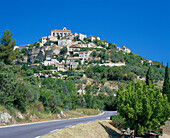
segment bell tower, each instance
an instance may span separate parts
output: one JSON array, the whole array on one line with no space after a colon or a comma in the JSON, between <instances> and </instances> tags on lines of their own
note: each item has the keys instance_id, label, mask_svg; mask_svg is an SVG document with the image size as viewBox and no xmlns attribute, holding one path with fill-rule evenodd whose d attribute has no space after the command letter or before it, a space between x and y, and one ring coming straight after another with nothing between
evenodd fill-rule
<instances>
[{"instance_id":1,"label":"bell tower","mask_svg":"<svg viewBox=\"0 0 170 138\"><path fill-rule=\"evenodd\" d=\"M64 26L63 30L67 30L65 26Z\"/></svg>"}]
</instances>

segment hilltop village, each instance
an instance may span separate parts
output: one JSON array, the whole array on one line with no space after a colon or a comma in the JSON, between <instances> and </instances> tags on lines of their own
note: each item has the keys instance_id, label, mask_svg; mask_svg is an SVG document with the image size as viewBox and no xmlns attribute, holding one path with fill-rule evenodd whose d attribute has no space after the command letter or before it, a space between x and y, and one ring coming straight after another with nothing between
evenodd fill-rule
<instances>
[{"instance_id":1,"label":"hilltop village","mask_svg":"<svg viewBox=\"0 0 170 138\"><path fill-rule=\"evenodd\" d=\"M101 49L105 50L107 49L109 45L107 41L105 39L104 41L100 40L100 37L96 36L91 36L91 35L87 37L87 35L79 33L71 33L71 30L67 30L65 26L62 30L51 30L49 36L45 36L40 38L38 43L16 46L15 49L19 49L19 51L24 51L26 55L23 55L22 59L17 59L14 64L18 64L20 62L26 63L30 63L30 66L33 67L41 65L43 65L48 66L53 64L54 68L51 73L54 73L58 71L66 71L70 68L77 68L80 64L84 64L88 65L88 63L92 60L101 60L101 58L99 57L94 57L92 53L96 50L100 51ZM103 65L112 67L113 66L125 66L125 63L123 62L114 63L110 61L101 61L103 62L99 64L97 64L101 66ZM120 47L116 47L118 51L122 51L128 53L132 52L131 51L131 50L124 46ZM93 65L98 65L96 64L98 63L93 63ZM40 74L35 74L38 75Z\"/></svg>"},{"instance_id":2,"label":"hilltop village","mask_svg":"<svg viewBox=\"0 0 170 138\"><path fill-rule=\"evenodd\" d=\"M51 30L49 36L45 36L40 38L38 43L31 45L30 44L26 45L22 45L18 47L14 47L20 50L28 50L28 51L27 55L24 55L22 60L17 60L17 62L21 62L25 63L32 62L31 66L46 65L44 66L52 65L55 67L55 71L54 69L53 72L58 71L66 71L70 68L68 67L76 68L81 64L88 64L89 61L94 60L100 60L100 58L94 58L92 55L93 51L95 51L95 49L99 50L106 49L109 45L107 41L105 39L104 41L100 40L100 37L96 36L91 36L91 35L87 37L86 35L79 33L80 34L75 33L71 33L71 30L67 30L65 26L62 30ZM113 63L109 61L106 61L101 64L98 65L115 66L123 66L126 64L122 62L117 63ZM117 50L129 53L131 52L131 50L124 46L120 47L117 47ZM66 60L57 60L57 57L58 58L62 59L60 57L64 58Z\"/></svg>"},{"instance_id":3,"label":"hilltop village","mask_svg":"<svg viewBox=\"0 0 170 138\"><path fill-rule=\"evenodd\" d=\"M99 36L93 36L79 33L73 33L65 27L61 30L51 30L49 36L40 37L39 41L32 44L23 45L19 46L15 46L14 49L18 49L19 53L17 59L14 61L16 65L19 65L27 71L27 75L33 75L34 77L43 78L49 77L63 79L70 79L75 81L80 80L84 80L87 82L82 87L77 89L84 93L87 85L93 86L94 82L98 80L99 87L96 89L94 88L96 94L101 91L102 87L111 89L112 90L118 90L118 81L124 80L123 81L145 80L145 76L147 69L147 65L157 65L157 63L150 60L145 59L139 56L132 53L130 49L124 46L118 47L113 43L109 43L105 40L101 40ZM157 80L161 80L163 76L155 76ZM26 69L25 65L32 69L31 71ZM113 80L115 81L114 86L112 82L108 82ZM106 89L103 90L103 92L107 95ZM103 75L103 71L107 72ZM78 87L79 83L76 84ZM109 73L106 71L111 71ZM138 67L141 66L142 68Z\"/></svg>"}]
</instances>

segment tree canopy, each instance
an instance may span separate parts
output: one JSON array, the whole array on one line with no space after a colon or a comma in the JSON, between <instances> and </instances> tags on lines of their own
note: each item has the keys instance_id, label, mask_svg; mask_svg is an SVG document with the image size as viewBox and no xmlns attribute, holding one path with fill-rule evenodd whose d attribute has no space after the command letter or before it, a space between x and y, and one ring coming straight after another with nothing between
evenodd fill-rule
<instances>
[{"instance_id":1,"label":"tree canopy","mask_svg":"<svg viewBox=\"0 0 170 138\"><path fill-rule=\"evenodd\" d=\"M118 112L119 112L121 116L125 118L126 125L136 132L140 132L139 133L144 135L144 132L148 130L154 130L165 124L165 123L169 118L170 113L170 109L166 95L161 95L160 91L155 89L153 85L147 85L144 83L137 82L135 85L129 85L127 89L122 88L118 90L117 100L118 102Z\"/></svg>"},{"instance_id":2,"label":"tree canopy","mask_svg":"<svg viewBox=\"0 0 170 138\"><path fill-rule=\"evenodd\" d=\"M1 39L0 37L0 58L1 62L3 60L5 64L9 64L8 65L12 64L13 61L16 57L16 51L14 51L15 41L14 39L12 42L12 35L9 30L5 30L7 31L3 31L3 35Z\"/></svg>"}]
</instances>

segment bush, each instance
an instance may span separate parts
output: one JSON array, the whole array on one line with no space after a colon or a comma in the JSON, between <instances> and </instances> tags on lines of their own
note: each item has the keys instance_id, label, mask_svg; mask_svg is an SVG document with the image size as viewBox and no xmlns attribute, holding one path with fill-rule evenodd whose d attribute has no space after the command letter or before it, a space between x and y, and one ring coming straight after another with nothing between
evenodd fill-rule
<instances>
[{"instance_id":1,"label":"bush","mask_svg":"<svg viewBox=\"0 0 170 138\"><path fill-rule=\"evenodd\" d=\"M124 120L122 116L118 115L114 115L110 117L110 120L112 120L112 125L115 127L121 129L119 128L124 128L125 121Z\"/></svg>"}]
</instances>

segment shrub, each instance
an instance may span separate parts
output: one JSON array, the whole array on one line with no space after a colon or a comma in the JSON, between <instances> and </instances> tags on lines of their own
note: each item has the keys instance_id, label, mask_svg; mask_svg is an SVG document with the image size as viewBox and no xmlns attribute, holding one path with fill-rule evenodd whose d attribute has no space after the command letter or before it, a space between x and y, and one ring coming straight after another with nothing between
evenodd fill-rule
<instances>
[{"instance_id":1,"label":"shrub","mask_svg":"<svg viewBox=\"0 0 170 138\"><path fill-rule=\"evenodd\" d=\"M122 116L118 115L114 115L109 118L112 120L112 125L115 127L121 129L119 128L124 128L125 121L124 120Z\"/></svg>"}]
</instances>

